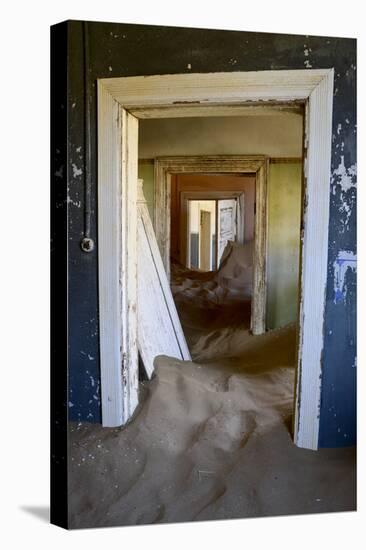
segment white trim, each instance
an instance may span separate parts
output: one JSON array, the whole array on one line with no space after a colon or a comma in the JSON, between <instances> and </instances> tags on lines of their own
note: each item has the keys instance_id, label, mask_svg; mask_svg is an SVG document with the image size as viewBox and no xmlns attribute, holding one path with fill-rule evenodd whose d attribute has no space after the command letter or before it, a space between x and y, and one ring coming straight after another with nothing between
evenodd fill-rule
<instances>
[{"instance_id":1,"label":"white trim","mask_svg":"<svg viewBox=\"0 0 366 550\"><path fill-rule=\"evenodd\" d=\"M136 236L137 218L131 214L136 210L136 187L127 184L130 180L137 179L137 166L129 156L128 142L137 149L137 136L138 120L121 107L103 87L98 85L98 210L99 262L98 266L99 278L99 310L102 418L103 426L118 426L126 423L133 413L138 402L138 365L136 329Z\"/></svg>"},{"instance_id":2,"label":"white trim","mask_svg":"<svg viewBox=\"0 0 366 550\"><path fill-rule=\"evenodd\" d=\"M100 79L101 83L106 87L115 100L132 113L138 115L138 109L158 108L175 108L179 106L186 106L239 105L249 101L259 102L263 101L284 102L307 99L315 88L320 84L329 69L309 70L294 70L238 72L216 73L197 73L170 75L133 76L131 77Z\"/></svg>"},{"instance_id":3,"label":"white trim","mask_svg":"<svg viewBox=\"0 0 366 550\"><path fill-rule=\"evenodd\" d=\"M131 122L131 130L121 131L120 113L126 113L127 120L133 113L139 118L151 116L161 117L176 113L178 108L192 116L194 110L199 117L208 112L206 107L223 106L236 107L248 103L266 101L280 103L295 101L308 101L308 146L305 175L307 207L304 218L304 229L301 284L301 303L298 371L295 404L295 444L315 450L318 445L320 387L327 264L330 183L330 166L333 78L333 69L305 69L290 71L271 71L169 75L102 79L98 81L98 187L100 339L103 425L120 425L126 421L134 406L134 390L128 398L128 410L123 406L121 377L122 357L127 353L131 360L128 367L129 388L134 387L136 369L134 352L129 355L135 344L133 326L128 339L124 342L120 331L129 319L133 323L137 313L133 311L134 285L128 282L128 310L124 310L119 299L126 285L119 277L133 273L134 225L129 227L131 252L127 254L118 230L133 218L133 213L122 218L125 188L136 187L137 149L137 124ZM123 152L127 150L127 161L130 165L125 180L119 174L119 160ZM131 194L128 207L133 208L134 199Z\"/></svg>"},{"instance_id":4,"label":"white trim","mask_svg":"<svg viewBox=\"0 0 366 550\"><path fill-rule=\"evenodd\" d=\"M301 275L300 328L300 345L298 353L298 368L296 393L297 399L295 410L295 439L298 446L317 449L318 445L321 381L321 368L324 337L323 331L326 287L327 279L330 182L332 117L333 97L333 70L328 73L310 95L306 111L305 125L307 153L304 173L305 181L304 233L303 240Z\"/></svg>"}]
</instances>

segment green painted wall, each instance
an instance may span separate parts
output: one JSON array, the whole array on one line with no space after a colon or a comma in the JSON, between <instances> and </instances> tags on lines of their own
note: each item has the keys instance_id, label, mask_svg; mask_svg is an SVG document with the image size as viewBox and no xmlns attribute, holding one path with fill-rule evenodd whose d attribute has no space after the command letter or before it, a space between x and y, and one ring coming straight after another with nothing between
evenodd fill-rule
<instances>
[{"instance_id":1,"label":"green painted wall","mask_svg":"<svg viewBox=\"0 0 366 550\"><path fill-rule=\"evenodd\" d=\"M138 178L143 179L143 190L144 194L147 204L150 215L152 221L154 220L153 216L154 206L154 166L152 163L148 163L139 161L138 164Z\"/></svg>"},{"instance_id":2,"label":"green painted wall","mask_svg":"<svg viewBox=\"0 0 366 550\"><path fill-rule=\"evenodd\" d=\"M268 266L267 279L268 283L267 290L267 329L278 328L296 320L298 304L300 225L301 201L301 174L302 168L301 163L270 164L268 187Z\"/></svg>"}]
</instances>

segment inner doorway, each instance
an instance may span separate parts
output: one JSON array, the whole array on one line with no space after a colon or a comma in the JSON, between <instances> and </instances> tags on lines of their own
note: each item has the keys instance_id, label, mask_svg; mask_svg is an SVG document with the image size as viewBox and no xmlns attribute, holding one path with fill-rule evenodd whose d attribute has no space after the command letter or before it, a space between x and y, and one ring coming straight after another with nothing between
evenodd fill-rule
<instances>
[{"instance_id":1,"label":"inner doorway","mask_svg":"<svg viewBox=\"0 0 366 550\"><path fill-rule=\"evenodd\" d=\"M266 155L247 156L241 155L206 155L197 156L157 157L154 162L154 221L156 236L167 275L170 280L171 258L175 259L183 265L187 265L187 239L188 199L196 198L202 200L239 198L238 203L241 209L240 224L240 244L247 240L252 240L252 276L250 328L253 334L265 333L266 323L267 286L266 281L267 215L267 183L269 159ZM251 200L244 202L244 190L249 181L251 185ZM245 237L243 223L244 215L251 227L249 234ZM248 206L248 215L245 216L244 205ZM255 217L253 212L255 207Z\"/></svg>"},{"instance_id":2,"label":"inner doorway","mask_svg":"<svg viewBox=\"0 0 366 550\"><path fill-rule=\"evenodd\" d=\"M240 206L237 198L226 199L213 199L202 200L188 199L188 214L186 243L185 248L187 249L186 258L186 267L198 269L202 271L213 271L219 266L225 248L228 242L234 242L241 238L242 227L237 226L244 226L244 211L239 211Z\"/></svg>"}]
</instances>

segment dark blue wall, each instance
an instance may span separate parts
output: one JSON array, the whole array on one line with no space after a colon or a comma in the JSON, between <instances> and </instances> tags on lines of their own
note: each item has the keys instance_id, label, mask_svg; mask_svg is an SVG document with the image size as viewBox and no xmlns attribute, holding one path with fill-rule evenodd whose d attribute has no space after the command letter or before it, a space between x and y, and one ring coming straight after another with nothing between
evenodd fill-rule
<instances>
[{"instance_id":1,"label":"dark blue wall","mask_svg":"<svg viewBox=\"0 0 366 550\"><path fill-rule=\"evenodd\" d=\"M97 276L97 249L91 254L83 253L78 245L83 234L84 215L85 169L84 99L90 100L91 112L91 127L92 237L96 239L97 227L96 195L97 191L96 160L96 78L173 73L271 70L335 67L335 77L332 159L332 174L329 184L331 198L327 298L325 318L325 344L323 356L322 392L320 415L320 446L348 445L355 442L355 336L355 264L353 260L356 252L355 168L356 160L356 40L348 39L161 27L102 23L88 23L86 29L82 22L68 22L69 82L67 111L68 121L68 168L69 261L69 418L100 422ZM84 79L85 59L85 30L88 38L87 75Z\"/></svg>"}]
</instances>

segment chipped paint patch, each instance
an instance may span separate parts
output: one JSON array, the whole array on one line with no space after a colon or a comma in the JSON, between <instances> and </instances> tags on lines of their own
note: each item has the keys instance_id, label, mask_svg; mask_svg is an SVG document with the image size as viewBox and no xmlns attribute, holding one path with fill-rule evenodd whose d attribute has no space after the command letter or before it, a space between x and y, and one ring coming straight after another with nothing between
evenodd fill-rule
<instances>
[{"instance_id":1,"label":"chipped paint patch","mask_svg":"<svg viewBox=\"0 0 366 550\"><path fill-rule=\"evenodd\" d=\"M312 65L309 59L310 52L312 51L311 48L308 47L307 44L304 44L304 55L306 59L304 60L304 64L305 68L312 68Z\"/></svg>"},{"instance_id":2,"label":"chipped paint patch","mask_svg":"<svg viewBox=\"0 0 366 550\"><path fill-rule=\"evenodd\" d=\"M82 175L83 172L82 169L77 167L75 163L72 163L73 175L73 177L77 177L81 175Z\"/></svg>"},{"instance_id":3,"label":"chipped paint patch","mask_svg":"<svg viewBox=\"0 0 366 550\"><path fill-rule=\"evenodd\" d=\"M76 201L72 199L68 195L67 199L67 203L72 205L78 208L81 208L81 201Z\"/></svg>"},{"instance_id":4,"label":"chipped paint patch","mask_svg":"<svg viewBox=\"0 0 366 550\"><path fill-rule=\"evenodd\" d=\"M342 189L344 192L348 190L352 187L356 186L357 167L355 163L348 168L345 167L344 159L344 155L341 155L341 161L338 167L333 172L333 179L332 183L341 185Z\"/></svg>"},{"instance_id":5,"label":"chipped paint patch","mask_svg":"<svg viewBox=\"0 0 366 550\"><path fill-rule=\"evenodd\" d=\"M333 264L334 270L334 303L336 304L344 301L346 296L346 292L344 288L345 278L346 273L349 267L352 271L356 271L357 265L357 259L356 255L352 251L344 250L339 252L337 258Z\"/></svg>"}]
</instances>

